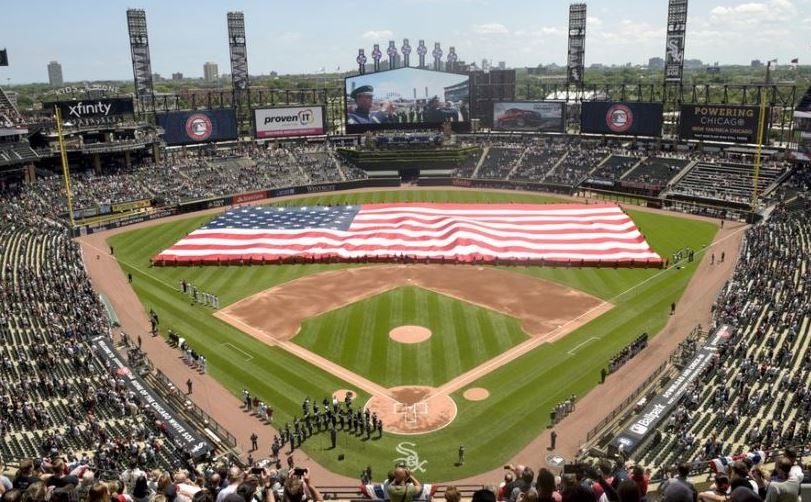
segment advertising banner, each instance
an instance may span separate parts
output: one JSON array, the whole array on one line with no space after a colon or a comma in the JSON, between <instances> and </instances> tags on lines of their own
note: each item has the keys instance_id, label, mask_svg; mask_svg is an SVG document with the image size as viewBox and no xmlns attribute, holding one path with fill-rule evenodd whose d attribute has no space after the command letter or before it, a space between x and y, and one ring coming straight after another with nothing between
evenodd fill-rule
<instances>
[{"instance_id":1,"label":"advertising banner","mask_svg":"<svg viewBox=\"0 0 811 502\"><path fill-rule=\"evenodd\" d=\"M166 434L170 436L176 444L181 445L184 451L194 458L198 458L211 450L211 445L199 434L182 420L176 416L172 409L152 388L148 387L140 376L134 373L126 366L108 338L100 336L92 340L101 358L107 359L116 372L118 377L123 379L128 388L166 424Z\"/></svg>"},{"instance_id":2,"label":"advertising banner","mask_svg":"<svg viewBox=\"0 0 811 502\"><path fill-rule=\"evenodd\" d=\"M164 139L169 146L194 144L200 143L233 140L237 139L237 129L235 111L230 108L199 111L182 111L157 114L158 125L165 130Z\"/></svg>"},{"instance_id":3,"label":"advertising banner","mask_svg":"<svg viewBox=\"0 0 811 502\"><path fill-rule=\"evenodd\" d=\"M685 104L680 107L679 135L682 140L704 140L743 143L751 144L756 142L760 109L756 106ZM764 126L764 136L768 129L768 122ZM770 114L768 108L765 116L767 121Z\"/></svg>"},{"instance_id":4,"label":"advertising banner","mask_svg":"<svg viewBox=\"0 0 811 502\"><path fill-rule=\"evenodd\" d=\"M731 333L731 327L725 325L719 328L716 332L696 354L693 359L681 372L677 377L670 382L660 395L655 396L637 416L631 424L614 439L614 444L618 447L622 445L626 453L630 453L645 437L649 433L655 430L656 425L666 417L678 403L688 387L704 370L716 352L719 342L730 337Z\"/></svg>"},{"instance_id":5,"label":"advertising banner","mask_svg":"<svg viewBox=\"0 0 811 502\"><path fill-rule=\"evenodd\" d=\"M610 134L633 136L661 136L663 116L663 107L661 103L634 102L584 101L582 105L581 118L581 133Z\"/></svg>"},{"instance_id":6,"label":"advertising banner","mask_svg":"<svg viewBox=\"0 0 811 502\"><path fill-rule=\"evenodd\" d=\"M494 102L493 129L507 131L557 132L564 132L564 102Z\"/></svg>"},{"instance_id":7,"label":"advertising banner","mask_svg":"<svg viewBox=\"0 0 811 502\"><path fill-rule=\"evenodd\" d=\"M254 110L255 137L259 139L285 137L300 136L325 135L324 110L323 106L307 106L305 107L291 107L263 108Z\"/></svg>"},{"instance_id":8,"label":"advertising banner","mask_svg":"<svg viewBox=\"0 0 811 502\"><path fill-rule=\"evenodd\" d=\"M106 98L90 100L72 100L43 102L43 110L52 111L54 107L58 107L63 121L78 125L112 124L120 122L124 116L133 115L134 109L132 98Z\"/></svg>"}]
</instances>

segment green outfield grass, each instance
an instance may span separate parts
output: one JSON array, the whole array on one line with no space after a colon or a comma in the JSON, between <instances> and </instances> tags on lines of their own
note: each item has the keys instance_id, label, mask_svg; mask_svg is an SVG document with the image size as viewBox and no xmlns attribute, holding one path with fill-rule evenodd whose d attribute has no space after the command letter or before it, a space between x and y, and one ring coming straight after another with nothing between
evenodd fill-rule
<instances>
[{"instance_id":1,"label":"green outfield grass","mask_svg":"<svg viewBox=\"0 0 811 502\"><path fill-rule=\"evenodd\" d=\"M553 344L541 346L470 385L488 388L491 397L481 402L468 402L461 397L463 389L453 396L460 413L451 425L435 433L417 436L384 435L383 439L366 441L341 434L338 451L327 450L328 437L314 437L304 444L304 450L328 468L355 477L368 463L378 472L386 472L399 455L394 448L402 441L411 441L421 460L427 461L420 479L439 481L457 479L498 467L546 428L551 407L572 393L582 395L597 384L600 370L609 358L645 330L654 335L667 323L670 303L678 300L698 264L691 263L665 271L642 269L545 268L511 267L507 269L568 285L615 303L614 309ZM178 291L178 281L184 279L220 296L222 306L267 288L309 274L349 265L310 265L150 268L149 259L213 217L206 215L115 235L109 239L123 270L134 275L133 287L147 308L155 308L160 314L162 332L174 328L209 360L210 373L237 396L246 387L274 406L276 423L283 423L299 412L304 395L318 399L348 384L278 348L269 347L213 317L210 308L192 307ZM387 192L339 193L285 202L298 205L404 201L463 202L557 202L553 198L528 194L497 193L481 191L391 191ZM699 251L713 239L717 226L673 216L628 210L655 250L665 257L687 245ZM464 467L454 467L458 443L465 443L466 461ZM385 346L366 352L369 358L380 358ZM337 460L338 452L347 454L343 463ZM360 393L361 403L368 397Z\"/></svg>"},{"instance_id":2,"label":"green outfield grass","mask_svg":"<svg viewBox=\"0 0 811 502\"><path fill-rule=\"evenodd\" d=\"M402 385L418 385L439 386L527 339L517 319L494 311L417 287L405 286L321 315L304 322L301 331L292 341L386 387ZM419 325L430 329L433 335L429 340L414 344L391 343L389 330L401 325Z\"/></svg>"}]
</instances>

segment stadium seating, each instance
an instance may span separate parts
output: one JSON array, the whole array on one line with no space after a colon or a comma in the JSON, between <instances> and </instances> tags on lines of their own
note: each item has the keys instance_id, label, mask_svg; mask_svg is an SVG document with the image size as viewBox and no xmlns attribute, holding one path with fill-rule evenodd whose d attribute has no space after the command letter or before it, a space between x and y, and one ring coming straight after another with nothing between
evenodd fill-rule
<instances>
[{"instance_id":1,"label":"stadium seating","mask_svg":"<svg viewBox=\"0 0 811 502\"><path fill-rule=\"evenodd\" d=\"M749 231L732 279L716 301L712 329L725 325L732 326L732 336L719 348L717 356L686 393L678 408L658 429L657 438L635 455L641 463L663 474L663 469L678 461L692 461L699 470L715 457L732 455L753 450L769 450L807 443L811 438L808 426L811 415L811 304L806 271L811 265L811 226L807 211L784 210L776 211L768 221Z\"/></svg>"},{"instance_id":2,"label":"stadium seating","mask_svg":"<svg viewBox=\"0 0 811 502\"><path fill-rule=\"evenodd\" d=\"M674 198L686 198L728 202L740 204L750 204L752 196L753 176L753 166L749 164L726 162L712 162L700 161L669 189L668 196ZM787 165L774 162L766 162L761 167L758 182L758 190L760 194L765 194L766 190L787 170Z\"/></svg>"},{"instance_id":3,"label":"stadium seating","mask_svg":"<svg viewBox=\"0 0 811 502\"><path fill-rule=\"evenodd\" d=\"M80 252L61 226L40 220L35 228L22 219L4 220L0 227L0 268L2 275L0 292L0 451L5 461L15 463L25 458L59 455L92 455L97 469L120 471L135 457L142 457L146 467L175 468L183 457L178 447L158 429L157 416L128 390L90 345L90 337L109 334L109 327L102 309L85 273Z\"/></svg>"},{"instance_id":4,"label":"stadium seating","mask_svg":"<svg viewBox=\"0 0 811 502\"><path fill-rule=\"evenodd\" d=\"M645 159L634 169L623 178L623 181L628 182L643 183L660 189L667 185L668 182L689 164L689 160L677 157L671 157L653 156Z\"/></svg>"},{"instance_id":5,"label":"stadium seating","mask_svg":"<svg viewBox=\"0 0 811 502\"><path fill-rule=\"evenodd\" d=\"M487 155L474 174L475 178L496 179L505 179L509 174L524 152L524 147L520 145L512 146L496 146L490 147Z\"/></svg>"}]
</instances>

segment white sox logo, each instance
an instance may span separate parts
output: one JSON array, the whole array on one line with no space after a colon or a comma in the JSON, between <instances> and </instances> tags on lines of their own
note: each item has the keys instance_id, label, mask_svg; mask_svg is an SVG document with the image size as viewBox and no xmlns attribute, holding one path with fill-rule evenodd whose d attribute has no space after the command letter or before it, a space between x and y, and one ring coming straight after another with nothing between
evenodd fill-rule
<instances>
[{"instance_id":1,"label":"white sox logo","mask_svg":"<svg viewBox=\"0 0 811 502\"><path fill-rule=\"evenodd\" d=\"M633 112L628 106L621 104L615 104L608 109L606 116L606 122L607 126L611 131L619 133L627 131L632 127L634 120Z\"/></svg>"},{"instance_id":2,"label":"white sox logo","mask_svg":"<svg viewBox=\"0 0 811 502\"><path fill-rule=\"evenodd\" d=\"M683 56L678 39L672 38L667 41L667 53L669 62L677 63L681 63Z\"/></svg>"},{"instance_id":3,"label":"white sox logo","mask_svg":"<svg viewBox=\"0 0 811 502\"><path fill-rule=\"evenodd\" d=\"M188 137L195 141L203 141L209 138L213 132L213 125L209 117L204 114L194 114L187 119L185 127Z\"/></svg>"},{"instance_id":4,"label":"white sox logo","mask_svg":"<svg viewBox=\"0 0 811 502\"><path fill-rule=\"evenodd\" d=\"M410 470L414 472L425 472L423 467L427 462L427 460L420 461L418 454L413 448L415 448L416 444L412 442L401 442L396 447L396 452L404 456L394 459L394 464L404 464Z\"/></svg>"}]
</instances>

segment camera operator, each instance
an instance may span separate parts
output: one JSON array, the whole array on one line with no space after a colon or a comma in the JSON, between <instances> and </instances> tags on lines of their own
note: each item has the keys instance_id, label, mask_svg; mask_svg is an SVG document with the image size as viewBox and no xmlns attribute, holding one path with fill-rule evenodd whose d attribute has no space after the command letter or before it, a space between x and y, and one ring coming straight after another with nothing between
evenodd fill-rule
<instances>
[{"instance_id":1,"label":"camera operator","mask_svg":"<svg viewBox=\"0 0 811 502\"><path fill-rule=\"evenodd\" d=\"M394 480L389 484L388 489L389 499L393 502L410 502L422 492L422 485L411 473L408 469L402 466L397 466L394 471Z\"/></svg>"}]
</instances>

